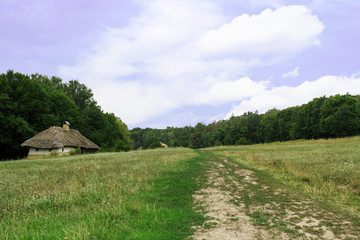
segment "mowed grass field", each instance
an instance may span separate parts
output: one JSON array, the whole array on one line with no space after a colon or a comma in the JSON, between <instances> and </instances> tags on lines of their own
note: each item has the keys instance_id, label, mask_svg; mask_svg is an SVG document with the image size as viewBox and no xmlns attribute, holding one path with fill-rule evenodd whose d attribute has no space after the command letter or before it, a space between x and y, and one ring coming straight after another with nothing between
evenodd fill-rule
<instances>
[{"instance_id":1,"label":"mowed grass field","mask_svg":"<svg viewBox=\"0 0 360 240\"><path fill-rule=\"evenodd\" d=\"M198 176L203 175L204 167L200 167L200 163L204 160L195 151L188 149L170 149L121 153L106 153L34 160L27 160L0 162L0 239L181 239L192 233L191 226L202 223L204 218L192 209L193 204L192 195L199 188L202 181Z\"/></svg>"},{"instance_id":2,"label":"mowed grass field","mask_svg":"<svg viewBox=\"0 0 360 240\"><path fill-rule=\"evenodd\" d=\"M346 213L353 223L360 225L359 219L360 215L360 136L350 138L323 140L297 141L246 146L219 147L200 150L182 149L184 148L138 151L123 153L104 153L32 160L0 162L0 239L185 239L193 233L193 226L204 224L205 218L194 210L193 194L206 186L206 174L211 162L217 159L225 158L245 168L253 169L259 176L264 175L266 180L311 198L328 209Z\"/></svg>"},{"instance_id":3,"label":"mowed grass field","mask_svg":"<svg viewBox=\"0 0 360 240\"><path fill-rule=\"evenodd\" d=\"M222 147L207 149L218 156L227 157L240 164L248 168L254 169L268 175L272 178L290 189L294 190L320 202L324 203L331 209L335 209L347 213L351 216L359 219L360 215L360 136L345 138L338 139L302 140L245 146L231 147Z\"/></svg>"}]
</instances>

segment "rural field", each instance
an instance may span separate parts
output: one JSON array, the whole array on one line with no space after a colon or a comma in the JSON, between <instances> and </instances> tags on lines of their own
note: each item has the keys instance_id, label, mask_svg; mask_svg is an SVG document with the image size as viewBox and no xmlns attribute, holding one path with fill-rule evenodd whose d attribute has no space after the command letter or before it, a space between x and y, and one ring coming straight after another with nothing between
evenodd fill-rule
<instances>
[{"instance_id":1,"label":"rural field","mask_svg":"<svg viewBox=\"0 0 360 240\"><path fill-rule=\"evenodd\" d=\"M160 149L121 153L104 153L32 160L0 162L0 239L360 239L360 144L360 137L338 139L297 141L243 146L219 147L196 150L181 148Z\"/></svg>"}]
</instances>

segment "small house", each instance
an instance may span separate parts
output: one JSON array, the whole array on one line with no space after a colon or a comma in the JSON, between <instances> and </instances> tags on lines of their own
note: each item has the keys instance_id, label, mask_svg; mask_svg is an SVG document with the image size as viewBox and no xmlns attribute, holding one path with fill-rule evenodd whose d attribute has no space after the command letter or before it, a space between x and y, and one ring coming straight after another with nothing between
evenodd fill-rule
<instances>
[{"instance_id":1,"label":"small house","mask_svg":"<svg viewBox=\"0 0 360 240\"><path fill-rule=\"evenodd\" d=\"M81 134L80 132L74 129L70 129L70 123L66 121L65 122L62 127L53 126L48 129L41 132L21 144L22 147L29 147L28 158L36 158L43 157L49 155L53 153L57 155L67 155L72 150L79 148L81 149L81 153L93 153L100 148L99 147Z\"/></svg>"}]
</instances>

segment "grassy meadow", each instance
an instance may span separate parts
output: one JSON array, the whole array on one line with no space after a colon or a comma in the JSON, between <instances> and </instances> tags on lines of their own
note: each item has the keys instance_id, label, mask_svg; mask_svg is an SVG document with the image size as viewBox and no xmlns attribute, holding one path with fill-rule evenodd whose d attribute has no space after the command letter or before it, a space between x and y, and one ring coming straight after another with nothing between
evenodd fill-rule
<instances>
[{"instance_id":1,"label":"grassy meadow","mask_svg":"<svg viewBox=\"0 0 360 240\"><path fill-rule=\"evenodd\" d=\"M33 160L24 160L4 162L0 162L0 239L181 239L192 233L191 226L202 223L203 217L193 211L192 193L200 187L203 168L198 164L205 160L194 151L187 149L141 151L126 153L105 153Z\"/></svg>"},{"instance_id":2,"label":"grassy meadow","mask_svg":"<svg viewBox=\"0 0 360 240\"><path fill-rule=\"evenodd\" d=\"M226 158L232 162L253 170L274 186L281 186L315 200L330 211L336 210L346 213L354 224L360 227L360 136L348 138L324 140L306 140L245 146L219 147L197 150L180 148L139 151L123 153L103 153L32 160L24 160L0 162L0 239L185 239L194 232L192 226L204 224L205 218L194 210L192 195L196 191L206 186L206 174L211 162ZM244 198L251 195L252 188L248 188L248 195L238 196ZM251 218L260 219L252 213L248 213ZM252 185L254 189L262 186Z\"/></svg>"},{"instance_id":3,"label":"grassy meadow","mask_svg":"<svg viewBox=\"0 0 360 240\"><path fill-rule=\"evenodd\" d=\"M207 149L216 155L224 157L225 156L246 167L258 170L269 175L284 185L296 191L304 194L320 202L326 203L329 207L343 211L357 218L360 218L360 136L325 140L301 140L285 142L280 142L247 146L225 147L212 148Z\"/></svg>"}]
</instances>

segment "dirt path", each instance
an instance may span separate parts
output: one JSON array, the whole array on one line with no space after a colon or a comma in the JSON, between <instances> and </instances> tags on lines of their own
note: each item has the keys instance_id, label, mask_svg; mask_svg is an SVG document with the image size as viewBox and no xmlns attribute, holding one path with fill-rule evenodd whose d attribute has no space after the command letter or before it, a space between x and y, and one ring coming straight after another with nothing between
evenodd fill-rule
<instances>
[{"instance_id":1,"label":"dirt path","mask_svg":"<svg viewBox=\"0 0 360 240\"><path fill-rule=\"evenodd\" d=\"M360 230L353 226L350 222L340 218L334 214L322 209L315 203L310 200L292 193L287 193L281 186L270 182L261 176L257 176L253 171L241 168L238 164L231 162L224 158L219 158L211 163L211 167L208 171L208 182L206 187L197 192L193 197L197 206L197 210L205 216L206 220L204 224L196 230L192 238L197 240L208 239L220 239L224 240L249 239L360 239Z\"/></svg>"}]
</instances>

